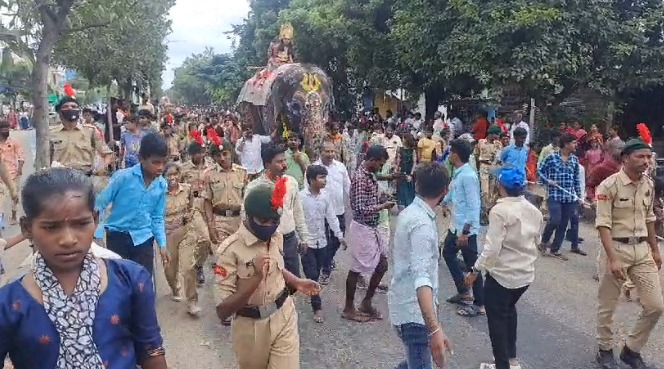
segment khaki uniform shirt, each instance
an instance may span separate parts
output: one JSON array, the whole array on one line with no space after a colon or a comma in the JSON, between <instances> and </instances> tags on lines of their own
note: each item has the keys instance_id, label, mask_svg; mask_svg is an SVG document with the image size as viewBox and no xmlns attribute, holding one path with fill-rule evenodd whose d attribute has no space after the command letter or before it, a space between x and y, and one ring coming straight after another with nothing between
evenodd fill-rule
<instances>
[{"instance_id":1,"label":"khaki uniform shirt","mask_svg":"<svg viewBox=\"0 0 664 369\"><path fill-rule=\"evenodd\" d=\"M191 217L193 203L192 202L192 186L180 182L178 190L174 193L167 192L165 215L165 224L167 233L182 226L185 222L185 220L189 220Z\"/></svg>"},{"instance_id":2,"label":"khaki uniform shirt","mask_svg":"<svg viewBox=\"0 0 664 369\"><path fill-rule=\"evenodd\" d=\"M177 133L174 133L170 136L166 137L166 139L168 147L168 153L170 157L180 157L180 141Z\"/></svg>"},{"instance_id":3,"label":"khaki uniform shirt","mask_svg":"<svg viewBox=\"0 0 664 369\"><path fill-rule=\"evenodd\" d=\"M654 185L651 179L644 175L637 181L632 181L622 169L619 172L608 177L596 188L596 227L605 227L610 229L613 238L644 237L648 235L646 224L656 221L654 210Z\"/></svg>"},{"instance_id":4,"label":"khaki uniform shirt","mask_svg":"<svg viewBox=\"0 0 664 369\"><path fill-rule=\"evenodd\" d=\"M259 240L242 224L236 232L222 242L218 250L218 256L215 269L215 277L216 281L214 291L215 306L219 304L234 293L256 273L252 262L255 257L267 252L270 256L270 267L268 273L248 300L248 306L261 306L275 301L286 286L282 273L284 269L283 248L283 237L279 232L275 232L269 242Z\"/></svg>"},{"instance_id":5,"label":"khaki uniform shirt","mask_svg":"<svg viewBox=\"0 0 664 369\"><path fill-rule=\"evenodd\" d=\"M243 192L248 180L248 175L246 170L241 166L234 164L230 170L226 171L219 165L215 163L215 166L207 171L206 179L204 185L204 190L202 194L203 199L212 201L213 207L219 206L231 210L240 210L243 202Z\"/></svg>"},{"instance_id":6,"label":"khaki uniform shirt","mask_svg":"<svg viewBox=\"0 0 664 369\"><path fill-rule=\"evenodd\" d=\"M190 160L182 164L180 181L186 183L191 186L194 198L202 198L202 195L206 188L206 172L214 167L204 160L198 167ZM197 205L196 210L202 210ZM194 202L198 202L195 199Z\"/></svg>"},{"instance_id":7,"label":"khaki uniform shirt","mask_svg":"<svg viewBox=\"0 0 664 369\"><path fill-rule=\"evenodd\" d=\"M97 160L97 155L105 156L111 154L111 150L105 144L94 126L83 124L79 124L72 130L66 130L63 124L50 129L49 143L53 152L52 157L52 161L61 163L64 167L78 169L86 172L93 169Z\"/></svg>"},{"instance_id":8,"label":"khaki uniform shirt","mask_svg":"<svg viewBox=\"0 0 664 369\"><path fill-rule=\"evenodd\" d=\"M495 139L493 143L489 143L487 139L479 139L477 146L477 151L478 159L481 165L488 165L482 161L487 161L493 164L499 153L502 149L502 145L500 141Z\"/></svg>"}]
</instances>

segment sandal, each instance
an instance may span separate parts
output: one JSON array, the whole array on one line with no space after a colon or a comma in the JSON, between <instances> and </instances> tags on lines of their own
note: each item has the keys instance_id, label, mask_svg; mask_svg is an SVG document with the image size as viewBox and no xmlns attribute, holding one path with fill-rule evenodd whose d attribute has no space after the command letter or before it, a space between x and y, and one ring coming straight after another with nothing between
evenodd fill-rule
<instances>
[{"instance_id":1,"label":"sandal","mask_svg":"<svg viewBox=\"0 0 664 369\"><path fill-rule=\"evenodd\" d=\"M330 275L325 274L321 276L319 282L322 285L328 285L330 281Z\"/></svg>"},{"instance_id":2,"label":"sandal","mask_svg":"<svg viewBox=\"0 0 664 369\"><path fill-rule=\"evenodd\" d=\"M315 312L313 316L313 321L320 324L323 323L324 320L322 316L318 315L317 316Z\"/></svg>"},{"instance_id":3,"label":"sandal","mask_svg":"<svg viewBox=\"0 0 664 369\"><path fill-rule=\"evenodd\" d=\"M474 305L470 305L468 306L464 306L457 310L457 314L464 317L474 317L481 316L486 314L485 312L480 310L480 308Z\"/></svg>"},{"instance_id":4,"label":"sandal","mask_svg":"<svg viewBox=\"0 0 664 369\"><path fill-rule=\"evenodd\" d=\"M464 305L469 305L473 303L473 298L470 296L466 294L457 294L445 300L449 303Z\"/></svg>"}]
</instances>

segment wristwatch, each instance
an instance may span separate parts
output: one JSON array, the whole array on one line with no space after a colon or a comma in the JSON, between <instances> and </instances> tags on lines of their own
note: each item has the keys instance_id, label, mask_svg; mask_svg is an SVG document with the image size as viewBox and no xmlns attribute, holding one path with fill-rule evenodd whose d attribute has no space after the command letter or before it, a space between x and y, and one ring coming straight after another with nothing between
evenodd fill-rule
<instances>
[{"instance_id":1,"label":"wristwatch","mask_svg":"<svg viewBox=\"0 0 664 369\"><path fill-rule=\"evenodd\" d=\"M481 272L473 266L471 268L472 273L477 274L478 274Z\"/></svg>"}]
</instances>

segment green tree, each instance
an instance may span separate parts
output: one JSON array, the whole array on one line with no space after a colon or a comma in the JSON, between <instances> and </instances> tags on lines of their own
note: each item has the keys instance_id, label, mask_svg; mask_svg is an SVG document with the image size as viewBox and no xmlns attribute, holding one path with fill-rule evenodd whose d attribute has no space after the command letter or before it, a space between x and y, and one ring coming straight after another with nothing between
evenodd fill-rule
<instances>
[{"instance_id":1,"label":"green tree","mask_svg":"<svg viewBox=\"0 0 664 369\"><path fill-rule=\"evenodd\" d=\"M0 10L10 18L9 24L0 27L0 37L10 48L14 52L31 60L33 67L31 79L33 92L32 101L34 108L33 118L36 130L36 153L35 166L39 168L50 165L48 137L48 73L52 54L57 44L63 37L85 31L89 31L110 25L119 17L126 15L125 10L137 2L130 0L107 1L100 0L8 0L0 2ZM118 47L125 46L119 43Z\"/></svg>"}]
</instances>

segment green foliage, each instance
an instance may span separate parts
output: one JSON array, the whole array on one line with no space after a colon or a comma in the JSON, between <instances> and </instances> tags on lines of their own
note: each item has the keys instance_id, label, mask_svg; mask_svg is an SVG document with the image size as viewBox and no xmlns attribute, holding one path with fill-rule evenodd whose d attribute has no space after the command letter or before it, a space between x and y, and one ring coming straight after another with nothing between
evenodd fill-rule
<instances>
[{"instance_id":1,"label":"green foliage","mask_svg":"<svg viewBox=\"0 0 664 369\"><path fill-rule=\"evenodd\" d=\"M107 86L114 80L122 84L135 81L140 87L146 87L156 81L160 82L167 56L167 47L163 40L170 32L171 21L167 17L169 9L175 4L175 0L144 0L140 1L126 0L108 2L101 0L94 0L101 2L80 7L73 11L69 19L73 27L86 28L85 31L71 32L62 37L56 46L53 58L60 64L78 71L94 86Z\"/></svg>"},{"instance_id":2,"label":"green foliage","mask_svg":"<svg viewBox=\"0 0 664 369\"><path fill-rule=\"evenodd\" d=\"M563 100L581 89L590 88L612 98L626 91L664 84L664 2L657 0L560 1L537 0L253 0L248 17L231 32L237 40L232 56L223 58L225 70L202 74L215 77L213 81L205 79L205 96L212 101L233 101L237 92L254 67L265 66L269 43L277 37L280 24L291 21L296 31L294 40L297 61L320 65L334 81L337 111L352 112L363 89L387 89L404 88L414 97L426 92L428 108L452 96L474 96L484 89L495 91L515 91L525 98L534 97L539 107L558 106ZM198 72L182 73L182 78L196 80Z\"/></svg>"}]
</instances>

